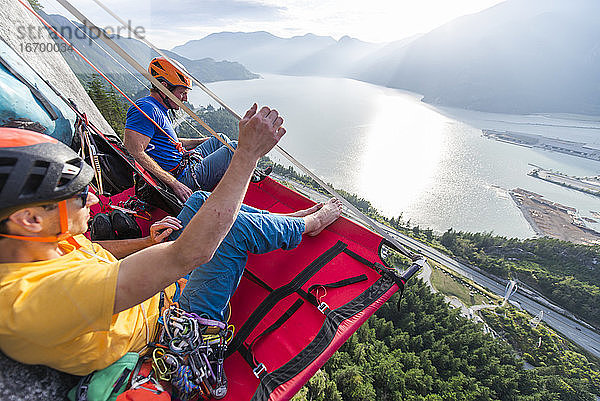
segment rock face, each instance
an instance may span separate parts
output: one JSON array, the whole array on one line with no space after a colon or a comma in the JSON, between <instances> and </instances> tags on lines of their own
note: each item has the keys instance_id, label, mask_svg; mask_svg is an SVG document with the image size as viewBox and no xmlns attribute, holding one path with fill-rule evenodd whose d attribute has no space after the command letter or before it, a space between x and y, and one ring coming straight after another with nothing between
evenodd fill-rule
<instances>
[{"instance_id":1,"label":"rock face","mask_svg":"<svg viewBox=\"0 0 600 401\"><path fill-rule=\"evenodd\" d=\"M68 391L77 384L79 377L66 374L44 366L36 365L24 365L13 360L0 353L0 400L5 401L44 401L65 400Z\"/></svg>"},{"instance_id":2,"label":"rock face","mask_svg":"<svg viewBox=\"0 0 600 401\"><path fill-rule=\"evenodd\" d=\"M19 2L11 0L0 0L0 37L24 58L31 65L66 97L73 99L76 103L103 132L114 135L113 130L97 109L59 52L52 51L48 52L27 51L25 44L36 42L52 44L54 43L39 21L32 16ZM23 365L8 358L0 352L0 400L4 401L29 400L65 400L67 391L77 383L78 377L65 374L43 366L35 366ZM22 32L31 32L31 35L23 35Z\"/></svg>"},{"instance_id":3,"label":"rock face","mask_svg":"<svg viewBox=\"0 0 600 401\"><path fill-rule=\"evenodd\" d=\"M18 2L13 0L0 0L0 37L28 63L68 99L73 99L81 111L86 113L90 120L103 132L110 135L115 135L114 131L102 116L60 53L56 51L55 43L50 37L45 27L22 5Z\"/></svg>"}]
</instances>

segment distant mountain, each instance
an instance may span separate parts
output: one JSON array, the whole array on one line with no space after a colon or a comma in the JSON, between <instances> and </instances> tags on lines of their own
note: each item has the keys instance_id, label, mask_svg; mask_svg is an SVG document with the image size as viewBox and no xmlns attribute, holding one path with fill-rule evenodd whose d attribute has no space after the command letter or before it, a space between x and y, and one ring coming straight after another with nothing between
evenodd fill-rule
<instances>
[{"instance_id":1,"label":"distant mountain","mask_svg":"<svg viewBox=\"0 0 600 401\"><path fill-rule=\"evenodd\" d=\"M434 104L487 111L514 113L561 112L600 115L600 25L598 21L600 2L595 0L509 0L482 12L460 18L414 40L391 53L382 56L372 55L378 62L363 65L361 73L353 74L355 78L392 87L406 89L424 94L424 101Z\"/></svg>"},{"instance_id":2,"label":"distant mountain","mask_svg":"<svg viewBox=\"0 0 600 401\"><path fill-rule=\"evenodd\" d=\"M173 51L189 58L208 57L238 61L255 71L297 75L343 76L385 86L413 91L424 95L424 101L432 104L486 111L523 114L553 112L600 115L600 0L508 0L486 10L459 18L428 33L385 45L370 44L346 37L336 41L330 37L308 35L286 39L265 32L243 33L222 32L175 47Z\"/></svg>"},{"instance_id":3,"label":"distant mountain","mask_svg":"<svg viewBox=\"0 0 600 401\"><path fill-rule=\"evenodd\" d=\"M212 34L198 40L193 40L172 49L176 53L189 58L209 57L219 60L229 60L238 61L254 71L271 73L308 75L312 74L325 75L341 75L349 66L352 71L352 66L369 53L379 49L382 45L367 43L346 36L337 41L331 37L311 34L289 38L281 38L266 32L223 32Z\"/></svg>"},{"instance_id":4,"label":"distant mountain","mask_svg":"<svg viewBox=\"0 0 600 401\"><path fill-rule=\"evenodd\" d=\"M140 91L144 86L123 69L123 65L136 76L144 85L148 85L145 78L134 70L130 65L99 39L94 44L83 32L89 33L83 26L77 23L72 23L63 16L54 14L52 15L44 15L47 21L57 29L80 51L95 65L113 81L129 94L134 94ZM180 62L193 75L202 82L210 82L226 80L242 80L259 78L259 75L250 72L242 65L236 62L224 61L218 61L205 57L201 59L190 59L168 51L163 50L168 56ZM136 39L113 35L112 38L130 55L143 66L147 66L152 58L159 55L142 42ZM72 51L67 51L62 53L68 64L79 78L85 80L90 76L96 73L84 60ZM99 46L106 50L116 61L106 54ZM62 43L58 38L57 43Z\"/></svg>"}]
</instances>

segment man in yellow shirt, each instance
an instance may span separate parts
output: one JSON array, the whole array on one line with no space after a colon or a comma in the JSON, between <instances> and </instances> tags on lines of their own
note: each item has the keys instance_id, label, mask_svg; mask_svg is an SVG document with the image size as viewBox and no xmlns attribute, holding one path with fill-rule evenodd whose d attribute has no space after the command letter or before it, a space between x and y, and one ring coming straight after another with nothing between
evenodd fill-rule
<instances>
[{"instance_id":1,"label":"man in yellow shirt","mask_svg":"<svg viewBox=\"0 0 600 401\"><path fill-rule=\"evenodd\" d=\"M302 234L315 235L340 215L341 206L335 201L287 217L240 210L249 181L259 158L266 154L284 135L283 120L274 109L252 105L240 123L239 144L227 171L210 196L201 195L184 208L186 225L184 230L179 220L169 216L154 225L148 238L103 242L101 246L90 242L82 235L87 229L90 207L99 200L87 190L94 173L70 148L47 136L23 130L2 128L0 132L0 277L0 349L10 357L24 363L43 364L71 374L83 375L108 366L129 351L140 351L155 332L158 316L159 293L163 290L171 291L175 281L193 271L210 272L214 277L199 275L195 283L203 288L192 288L187 295L190 307L195 307L195 295L201 296L205 286L210 289L203 299L207 302L216 302L215 314L219 315L235 288L224 288L225 294L219 294L222 282L238 279L244 266L232 266L222 254L233 251L241 262L247 252L261 253L280 247L288 249L297 245ZM262 223L272 224L278 237L268 241L268 248L253 248L252 240L261 235L260 228L250 229L242 221L260 217ZM175 241L162 242L168 235L177 230L179 235ZM218 276L233 271L232 277ZM219 268L215 261L225 261ZM288 230L288 221L295 228Z\"/></svg>"}]
</instances>

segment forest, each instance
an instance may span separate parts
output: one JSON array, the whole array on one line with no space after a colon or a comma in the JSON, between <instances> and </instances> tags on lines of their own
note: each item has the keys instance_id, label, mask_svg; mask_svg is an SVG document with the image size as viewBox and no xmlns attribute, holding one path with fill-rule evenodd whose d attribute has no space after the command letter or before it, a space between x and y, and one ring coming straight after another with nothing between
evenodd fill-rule
<instances>
[{"instance_id":1,"label":"forest","mask_svg":"<svg viewBox=\"0 0 600 401\"><path fill-rule=\"evenodd\" d=\"M600 272L597 267L600 260L600 247L576 244L546 237L526 240L510 239L493 235L489 233L468 233L449 230L439 237L439 243L455 257L479 268L501 277L515 279L533 288L555 303L572 312L596 327L600 327Z\"/></svg>"},{"instance_id":2,"label":"forest","mask_svg":"<svg viewBox=\"0 0 600 401\"><path fill-rule=\"evenodd\" d=\"M129 105L121 95L116 93L112 87L108 88L104 82L98 76L94 76L88 81L81 81L89 96L101 113L105 119L113 129L118 136L122 139L125 125L126 115Z\"/></svg>"},{"instance_id":3,"label":"forest","mask_svg":"<svg viewBox=\"0 0 600 401\"><path fill-rule=\"evenodd\" d=\"M474 323L446 304L442 295L434 294L420 279L408 283L402 299L400 311L396 310L397 294L393 297L355 333L295 397L293 401L342 400L346 401L379 400L430 401L453 400L595 400L592 394L600 394L600 370L598 366L543 326L533 327L527 322L514 321L511 309L486 312L498 317L491 320L496 332L502 335L496 338L484 333L481 323ZM537 347L539 336L543 336L542 346ZM512 345L516 343L527 350L517 348ZM523 359L528 360L528 367L524 367Z\"/></svg>"},{"instance_id":4,"label":"forest","mask_svg":"<svg viewBox=\"0 0 600 401\"><path fill-rule=\"evenodd\" d=\"M429 287L420 280L411 280L402 298L400 311L396 309L397 293L344 344L295 397L294 401L347 400L417 400L421 401L458 400L595 400L594 395L600 395L600 368L598 362L542 324L532 325L529 316L510 307L480 311L491 334L484 334L484 326L460 315L460 311L449 307L442 295L432 293ZM369 216L435 247L455 257L496 275L515 278L539 290L549 298L598 325L598 283L596 267L600 248L573 244L546 238L527 240L508 239L487 233L467 233L450 230L440 236L429 229L423 229L403 220L402 216L386 217L379 213L368 200L341 190L343 196ZM116 131L121 135L127 105L99 83L92 82L87 86L89 94ZM218 131L237 139L237 121L224 110L208 106L197 109L200 116ZM273 165L273 172L317 189L316 183L290 168L263 159L261 166ZM183 136L196 136L195 130L183 123L179 129ZM402 260L391 257L390 264L399 265Z\"/></svg>"}]
</instances>

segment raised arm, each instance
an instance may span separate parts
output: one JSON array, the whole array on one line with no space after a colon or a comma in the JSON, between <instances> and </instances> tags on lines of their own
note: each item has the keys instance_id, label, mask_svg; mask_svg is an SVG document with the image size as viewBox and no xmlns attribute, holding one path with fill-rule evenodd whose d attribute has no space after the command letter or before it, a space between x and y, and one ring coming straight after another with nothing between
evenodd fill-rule
<instances>
[{"instance_id":1,"label":"raised arm","mask_svg":"<svg viewBox=\"0 0 600 401\"><path fill-rule=\"evenodd\" d=\"M172 175L160 167L145 151L150 141L149 137L130 129L125 129L124 134L124 144L128 151L145 169L153 174L164 183L169 186L182 201L187 200L192 193L191 189L184 184L180 182Z\"/></svg>"},{"instance_id":2,"label":"raised arm","mask_svg":"<svg viewBox=\"0 0 600 401\"><path fill-rule=\"evenodd\" d=\"M159 244L130 255L122 261L119 272L115 299L114 312L119 312L138 304L149 298L192 270L196 267L209 261L233 224L239 210L253 171L259 158L263 156L276 145L285 132L282 119L275 110L263 107L258 113L256 103L246 114L240 123L240 132L238 146L227 171L213 192L187 226L179 238L173 242Z\"/></svg>"}]
</instances>

